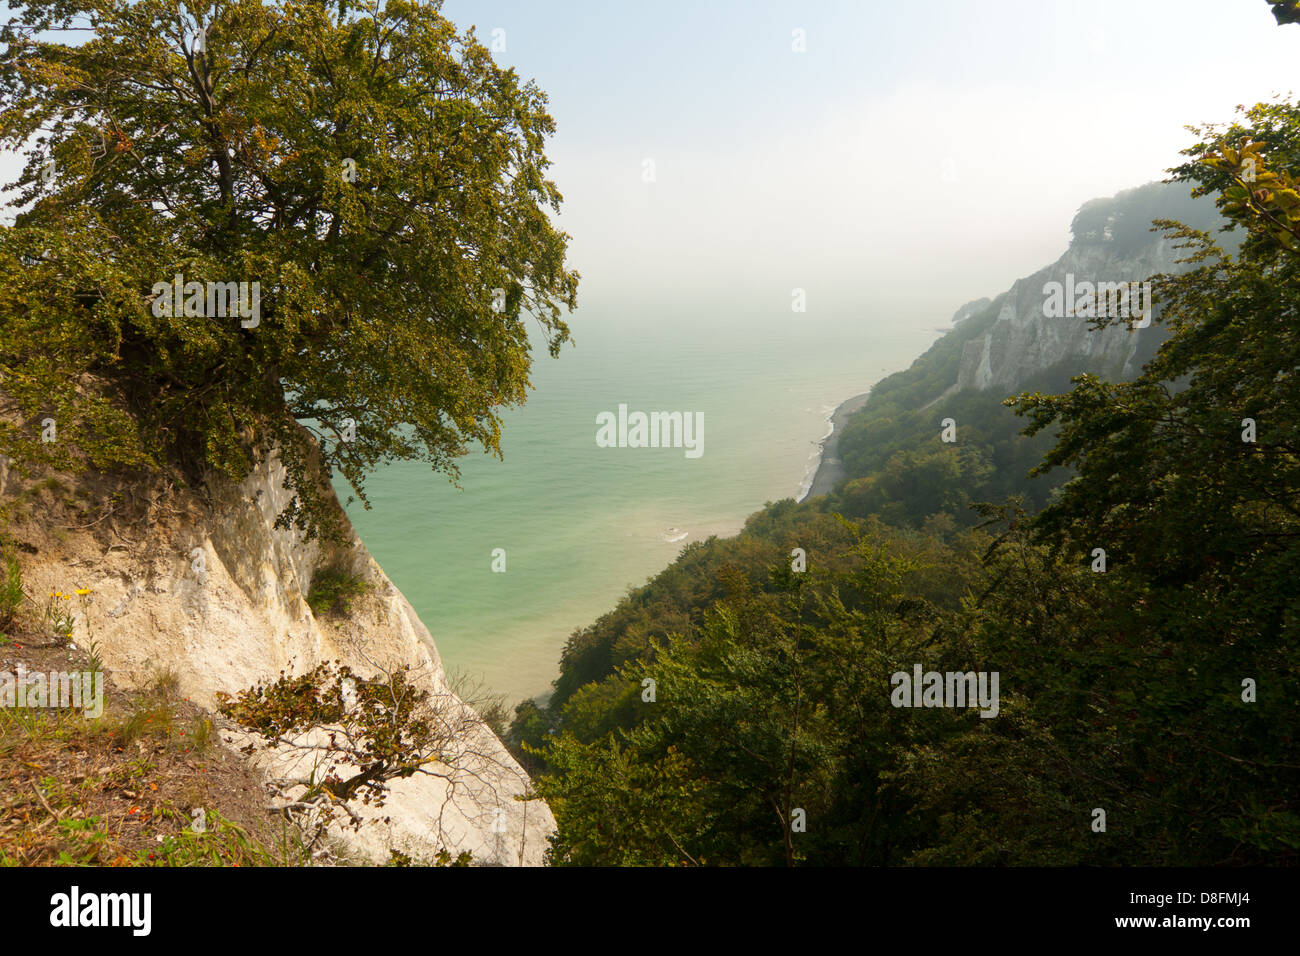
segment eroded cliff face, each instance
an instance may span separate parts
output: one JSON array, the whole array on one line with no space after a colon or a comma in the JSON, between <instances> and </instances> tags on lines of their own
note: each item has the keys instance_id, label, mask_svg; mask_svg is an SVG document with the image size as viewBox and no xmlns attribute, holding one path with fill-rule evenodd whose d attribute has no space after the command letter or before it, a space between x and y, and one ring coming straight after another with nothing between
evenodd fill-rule
<instances>
[{"instance_id":1,"label":"eroded cliff face","mask_svg":"<svg viewBox=\"0 0 1300 956\"><path fill-rule=\"evenodd\" d=\"M364 821L359 830L340 826L331 832L351 854L382 864L395 848L417 859L430 859L438 850L471 851L476 862L506 865L540 865L554 820L541 799L521 800L529 790L528 777L488 727L450 689L429 630L356 537L348 550L306 541L301 532L274 529L274 519L288 502L282 467L274 456L262 462L241 484L216 487L208 500L178 488L120 489L78 519L75 508L62 507L36 483L24 483L9 469L0 470L0 495L12 501L28 487L10 533L21 549L28 593L38 598L54 590L91 589L90 613L76 623L73 641L83 647L92 635L114 680L122 687L143 686L164 669L175 675L185 696L210 709L218 692L234 693L287 672L299 674L320 662L338 660L366 678L407 664L415 684L448 704L457 735L434 776L421 774L393 781L385 807L356 807ZM218 735L231 748L253 744L252 763L287 786L320 774L322 751L274 747L228 728ZM315 617L306 599L314 573L325 564L345 567L372 586L344 615ZM91 500L97 493L74 485L59 501Z\"/></svg>"},{"instance_id":2,"label":"eroded cliff face","mask_svg":"<svg viewBox=\"0 0 1300 956\"><path fill-rule=\"evenodd\" d=\"M1057 262L1015 283L1003 298L996 319L988 329L965 344L954 391L996 389L1011 393L1031 376L1064 362L1118 381L1134 377L1166 332L1154 322L1146 328L1131 330L1121 325L1094 331L1087 318L1075 316L1045 316L1046 284L1053 281L1064 285L1072 274L1074 282L1140 282L1158 273L1175 273L1186 268L1175 260L1186 253L1169 240L1154 239L1132 254L1119 255L1106 243L1074 243Z\"/></svg>"}]
</instances>

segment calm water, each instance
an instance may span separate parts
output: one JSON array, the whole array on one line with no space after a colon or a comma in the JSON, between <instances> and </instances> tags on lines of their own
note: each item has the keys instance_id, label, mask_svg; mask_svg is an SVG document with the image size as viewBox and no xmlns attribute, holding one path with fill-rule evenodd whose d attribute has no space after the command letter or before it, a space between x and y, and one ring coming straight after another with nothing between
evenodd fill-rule
<instances>
[{"instance_id":1,"label":"calm water","mask_svg":"<svg viewBox=\"0 0 1300 956\"><path fill-rule=\"evenodd\" d=\"M554 361L537 349L529 402L503 416L503 461L476 450L461 460L461 491L420 463L397 463L374 474L367 485L372 511L353 503L347 510L362 540L429 627L447 670L475 677L510 703L549 692L567 635L613 607L621 595L671 562L685 544L714 534L731 535L764 503L802 494L816 464L817 447L835 407L889 373L905 367L935 339L935 332L844 320L837 325L793 321L706 331L685 322L618 320L583 310L569 321L577 342ZM682 448L600 448L595 443L597 413L616 412L621 402L631 410L704 412L704 455L688 460ZM493 572L493 550L505 550L506 572Z\"/></svg>"}]
</instances>

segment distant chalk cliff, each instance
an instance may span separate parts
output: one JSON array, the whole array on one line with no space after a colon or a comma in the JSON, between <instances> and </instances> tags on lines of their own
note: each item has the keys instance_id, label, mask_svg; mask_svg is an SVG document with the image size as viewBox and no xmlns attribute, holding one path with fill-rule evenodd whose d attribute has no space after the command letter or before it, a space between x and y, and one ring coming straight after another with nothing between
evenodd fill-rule
<instances>
[{"instance_id":1,"label":"distant chalk cliff","mask_svg":"<svg viewBox=\"0 0 1300 956\"><path fill-rule=\"evenodd\" d=\"M1177 261L1187 254L1177 243L1150 229L1151 219L1176 219L1206 230L1218 224L1218 216L1209 200L1191 200L1183 187L1153 184L1083 205L1072 226L1073 239L1059 260L1016 282L992 303L986 299L966 304L953 316L954 334L966 335L957 376L947 391L996 389L1010 394L1028 378L1064 363L1116 380L1135 377L1167 333L1157 322L1136 330L1118 325L1095 331L1086 316L1052 314L1046 289L1050 283L1077 290L1085 283L1138 283L1160 273L1175 274L1189 267Z\"/></svg>"}]
</instances>

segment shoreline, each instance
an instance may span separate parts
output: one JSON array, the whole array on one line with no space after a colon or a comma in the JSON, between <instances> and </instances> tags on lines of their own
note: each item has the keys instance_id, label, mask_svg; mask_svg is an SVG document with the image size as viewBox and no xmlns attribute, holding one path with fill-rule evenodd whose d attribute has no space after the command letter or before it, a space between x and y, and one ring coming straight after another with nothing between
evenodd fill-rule
<instances>
[{"instance_id":1,"label":"shoreline","mask_svg":"<svg viewBox=\"0 0 1300 956\"><path fill-rule=\"evenodd\" d=\"M812 481L807 491L796 500L800 503L828 493L844 478L843 464L837 455L839 438L848 419L865 405L870 395L869 391L853 397L841 403L835 410L830 419L830 431L821 442L820 459Z\"/></svg>"}]
</instances>

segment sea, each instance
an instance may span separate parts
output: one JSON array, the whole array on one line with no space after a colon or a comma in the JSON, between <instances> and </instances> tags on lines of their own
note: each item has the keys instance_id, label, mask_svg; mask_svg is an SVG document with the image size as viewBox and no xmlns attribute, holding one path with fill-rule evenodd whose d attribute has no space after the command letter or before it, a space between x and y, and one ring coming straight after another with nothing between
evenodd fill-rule
<instances>
[{"instance_id":1,"label":"sea","mask_svg":"<svg viewBox=\"0 0 1300 956\"><path fill-rule=\"evenodd\" d=\"M804 496L812 480L834 408L894 371L905 368L936 339L939 331L847 314L820 320L697 322L581 309L568 318L576 342L554 359L536 345L527 404L502 411L502 459L475 447L460 460L459 488L421 462L392 463L371 474L365 488L372 507L346 506L361 540L428 626L447 672L513 704L548 697L569 634L612 609L623 595L665 567L691 542L738 533L747 517L768 502ZM702 455L688 458L686 448L598 447L598 414L618 414L620 403L630 411L702 413ZM339 499L346 500L350 489L338 482Z\"/></svg>"}]
</instances>

